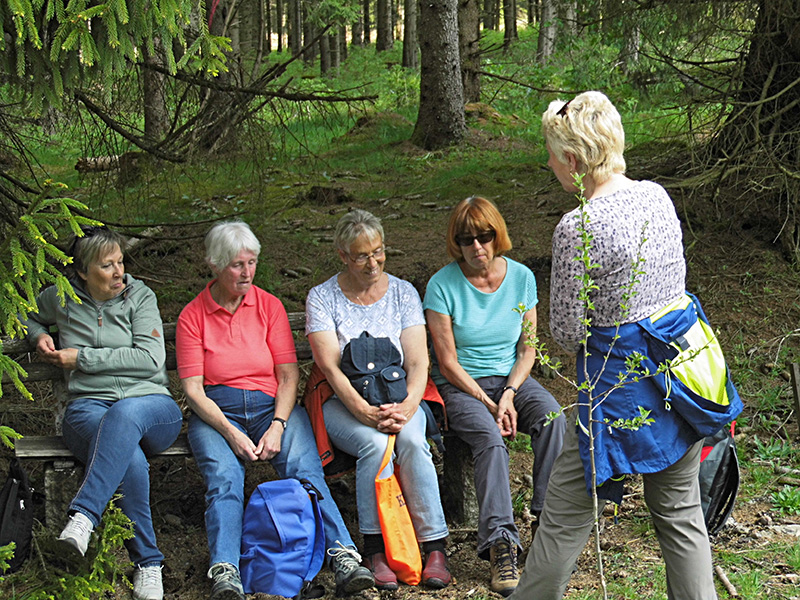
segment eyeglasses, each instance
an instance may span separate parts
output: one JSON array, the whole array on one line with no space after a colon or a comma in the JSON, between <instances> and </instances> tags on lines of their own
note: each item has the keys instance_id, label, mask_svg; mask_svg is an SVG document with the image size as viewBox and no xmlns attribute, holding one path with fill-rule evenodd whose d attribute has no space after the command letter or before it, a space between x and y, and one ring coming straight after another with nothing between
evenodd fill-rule
<instances>
[{"instance_id":1,"label":"eyeglasses","mask_svg":"<svg viewBox=\"0 0 800 600\"><path fill-rule=\"evenodd\" d=\"M469 234L460 234L455 236L455 240L458 245L465 247L473 245L476 238L481 245L486 244L495 240L496 236L496 232L493 229L488 231L482 232L475 235Z\"/></svg>"},{"instance_id":2,"label":"eyeglasses","mask_svg":"<svg viewBox=\"0 0 800 600\"><path fill-rule=\"evenodd\" d=\"M556 115L562 117L566 117L568 107L571 101L567 101L559 111L557 111Z\"/></svg>"},{"instance_id":3,"label":"eyeglasses","mask_svg":"<svg viewBox=\"0 0 800 600\"><path fill-rule=\"evenodd\" d=\"M383 244L381 247L368 254L361 254L355 257L353 257L347 254L348 258L355 264L361 266L366 265L370 258L374 258L376 262L382 260L385 256L385 247Z\"/></svg>"}]
</instances>

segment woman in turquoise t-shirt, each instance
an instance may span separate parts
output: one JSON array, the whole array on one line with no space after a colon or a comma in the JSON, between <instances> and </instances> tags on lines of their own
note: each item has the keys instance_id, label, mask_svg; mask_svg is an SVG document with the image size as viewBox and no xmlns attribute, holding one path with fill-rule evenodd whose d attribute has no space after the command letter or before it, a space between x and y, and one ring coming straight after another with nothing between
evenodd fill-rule
<instances>
[{"instance_id":1,"label":"woman in turquoise t-shirt","mask_svg":"<svg viewBox=\"0 0 800 600\"><path fill-rule=\"evenodd\" d=\"M437 272L429 281L423 305L434 348L432 375L445 402L449 427L471 447L475 465L475 483L479 506L478 554L491 560L491 589L505 596L511 595L518 582L516 553L520 543L513 516L509 479L509 456L503 437L514 437L518 430L530 435L534 453L532 515L537 516L541 511L551 468L561 448L565 427L563 415L546 426L547 414L560 410L560 405L530 374L535 358L535 349L526 343L527 335L535 334L537 297L535 278L527 267L502 255L512 248L505 222L494 204L484 198L470 197L459 203L451 215L448 227L447 250L454 261ZM514 310L522 304L527 308L523 316ZM530 323L530 331L523 332L523 319Z\"/></svg>"}]
</instances>

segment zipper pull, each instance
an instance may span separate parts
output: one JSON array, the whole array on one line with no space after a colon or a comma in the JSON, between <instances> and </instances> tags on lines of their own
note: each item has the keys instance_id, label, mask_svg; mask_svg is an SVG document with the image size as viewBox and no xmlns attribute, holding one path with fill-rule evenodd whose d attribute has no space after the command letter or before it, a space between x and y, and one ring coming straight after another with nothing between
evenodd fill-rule
<instances>
[{"instance_id":1,"label":"zipper pull","mask_svg":"<svg viewBox=\"0 0 800 600\"><path fill-rule=\"evenodd\" d=\"M101 313L99 313L98 316L98 326L101 327L102 327L103 323L103 318Z\"/></svg>"}]
</instances>

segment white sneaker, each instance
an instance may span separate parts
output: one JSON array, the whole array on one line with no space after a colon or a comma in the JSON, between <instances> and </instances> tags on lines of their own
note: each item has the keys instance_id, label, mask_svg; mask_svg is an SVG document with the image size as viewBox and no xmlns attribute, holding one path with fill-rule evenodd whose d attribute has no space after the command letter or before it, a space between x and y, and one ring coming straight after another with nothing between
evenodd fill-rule
<instances>
[{"instance_id":1,"label":"white sneaker","mask_svg":"<svg viewBox=\"0 0 800 600\"><path fill-rule=\"evenodd\" d=\"M133 575L133 596L134 600L163 600L162 568L159 564L154 566L140 567L136 568Z\"/></svg>"},{"instance_id":2,"label":"white sneaker","mask_svg":"<svg viewBox=\"0 0 800 600\"><path fill-rule=\"evenodd\" d=\"M93 528L93 525L87 516L80 512L76 511L70 518L68 522L57 539L65 543L75 550L83 557L86 553Z\"/></svg>"}]
</instances>

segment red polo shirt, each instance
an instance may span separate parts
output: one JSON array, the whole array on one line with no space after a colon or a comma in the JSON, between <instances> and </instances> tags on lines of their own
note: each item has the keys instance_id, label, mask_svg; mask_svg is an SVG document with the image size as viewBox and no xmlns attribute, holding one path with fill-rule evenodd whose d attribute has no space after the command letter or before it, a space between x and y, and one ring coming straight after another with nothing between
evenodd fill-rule
<instances>
[{"instance_id":1,"label":"red polo shirt","mask_svg":"<svg viewBox=\"0 0 800 600\"><path fill-rule=\"evenodd\" d=\"M211 296L210 288L216 280L212 280L201 293L184 308L179 317L176 334L176 351L179 377L184 378L203 375L205 385L224 385L240 389L261 391L274 397L277 390L276 365L297 362L294 342L286 312L280 300L256 286L251 286L235 313L231 313L216 303Z\"/></svg>"}]
</instances>

